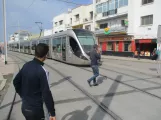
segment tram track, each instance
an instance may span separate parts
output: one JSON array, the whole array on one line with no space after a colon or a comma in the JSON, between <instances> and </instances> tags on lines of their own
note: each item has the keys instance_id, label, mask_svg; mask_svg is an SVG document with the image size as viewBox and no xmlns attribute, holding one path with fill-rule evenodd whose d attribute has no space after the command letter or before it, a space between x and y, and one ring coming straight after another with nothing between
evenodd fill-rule
<instances>
[{"instance_id":1,"label":"tram track","mask_svg":"<svg viewBox=\"0 0 161 120\"><path fill-rule=\"evenodd\" d=\"M103 74L99 74L103 77L105 77L114 82L116 82L120 84L124 85L133 89L142 93L146 94L150 96L158 99L161 100L161 97L154 94L150 93L146 91L136 87L126 83L115 79L111 77L110 77ZM75 66L76 67L83 70L90 72L92 72L92 70L89 70L83 67L79 67ZM117 71L110 70L106 68L101 67L99 68L107 71L110 71L118 73ZM124 74L126 76L130 76L125 74ZM28 55L27 57L29 58ZM124 73L119 73L122 74Z\"/></svg>"},{"instance_id":2,"label":"tram track","mask_svg":"<svg viewBox=\"0 0 161 120\"><path fill-rule=\"evenodd\" d=\"M13 99L11 103L11 108L10 106L9 112L7 116L6 120L10 120L11 115L15 102L17 95L17 93L15 91ZM20 63L16 63L18 68L18 71L20 71ZM14 57L13 59L15 60Z\"/></svg>"},{"instance_id":3,"label":"tram track","mask_svg":"<svg viewBox=\"0 0 161 120\"><path fill-rule=\"evenodd\" d=\"M114 82L116 82L120 84L124 85L133 89L135 89L135 90L145 94L150 95L150 96L158 99L161 100L161 97L154 94L148 92L139 88L126 83L115 79L111 77L107 76L103 74L99 74L103 77L105 77ZM123 74L126 76L128 76L135 77L133 76L122 73L112 70L105 68L101 67L99 68L107 71L110 71L118 73ZM76 67L83 70L90 72L92 72L92 70L89 70L83 67L79 67L75 66ZM142 80L141 78L140 80Z\"/></svg>"},{"instance_id":4,"label":"tram track","mask_svg":"<svg viewBox=\"0 0 161 120\"><path fill-rule=\"evenodd\" d=\"M98 100L91 94L82 87L75 82L74 83L74 79L73 81L69 76L68 79L65 79L69 81L70 84L71 82L71 86L72 85L76 88L91 100L100 108L107 114L112 118L110 119L117 120L123 120L122 118L117 115L112 111L102 102L101 102ZM49 64L45 64L46 66L57 73L64 78L68 77L66 76L68 75L66 75L60 71L56 69L55 68L50 66ZM15 57L25 62L26 63L27 61L26 60L21 58L17 55L14 55ZM14 101L13 104L14 106ZM28 58L30 58L29 56ZM8 118L7 120L9 120Z\"/></svg>"}]
</instances>

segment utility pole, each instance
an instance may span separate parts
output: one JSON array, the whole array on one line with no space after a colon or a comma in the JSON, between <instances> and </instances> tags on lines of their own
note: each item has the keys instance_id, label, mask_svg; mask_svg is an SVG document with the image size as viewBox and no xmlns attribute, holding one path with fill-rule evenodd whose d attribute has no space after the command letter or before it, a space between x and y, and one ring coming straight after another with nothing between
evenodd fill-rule
<instances>
[{"instance_id":1,"label":"utility pole","mask_svg":"<svg viewBox=\"0 0 161 120\"><path fill-rule=\"evenodd\" d=\"M19 53L20 51L20 28L19 19L18 22L18 28L19 40Z\"/></svg>"},{"instance_id":2,"label":"utility pole","mask_svg":"<svg viewBox=\"0 0 161 120\"><path fill-rule=\"evenodd\" d=\"M7 40L6 35L6 5L5 0L1 0L3 1L3 14L4 28L4 38L5 52L5 64L7 64L7 42L6 38Z\"/></svg>"},{"instance_id":3,"label":"utility pole","mask_svg":"<svg viewBox=\"0 0 161 120\"><path fill-rule=\"evenodd\" d=\"M96 15L95 8L95 3L96 5L95 0L93 0L93 30L95 33L95 13Z\"/></svg>"}]
</instances>

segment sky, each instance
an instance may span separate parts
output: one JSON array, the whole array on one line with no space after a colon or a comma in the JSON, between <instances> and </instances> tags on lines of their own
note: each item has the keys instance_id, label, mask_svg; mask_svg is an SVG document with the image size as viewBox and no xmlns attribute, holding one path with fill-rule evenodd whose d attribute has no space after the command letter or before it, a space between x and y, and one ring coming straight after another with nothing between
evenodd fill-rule
<instances>
[{"instance_id":1,"label":"sky","mask_svg":"<svg viewBox=\"0 0 161 120\"><path fill-rule=\"evenodd\" d=\"M42 22L43 24L43 29L51 29L52 27L52 21L53 17L62 13L67 12L68 8L73 8L77 7L77 6L73 4L69 4L62 2L61 2L58 0L6 0L6 11L7 33L7 37L15 32L20 29L21 30L27 30L33 33L39 33L39 29L38 25L35 24L35 22ZM0 42L4 41L3 30L3 13L2 0L0 0ZM88 4L92 3L92 0L63 0L66 1L71 1L77 3L84 4ZM20 28L17 27L19 24Z\"/></svg>"}]
</instances>

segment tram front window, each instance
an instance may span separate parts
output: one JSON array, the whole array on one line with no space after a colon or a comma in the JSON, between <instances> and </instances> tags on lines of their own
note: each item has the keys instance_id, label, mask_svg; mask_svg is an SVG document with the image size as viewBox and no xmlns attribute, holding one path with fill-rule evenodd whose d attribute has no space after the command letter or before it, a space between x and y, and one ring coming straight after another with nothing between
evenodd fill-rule
<instances>
[{"instance_id":1,"label":"tram front window","mask_svg":"<svg viewBox=\"0 0 161 120\"><path fill-rule=\"evenodd\" d=\"M90 32L89 31L81 30L75 29L77 30L74 30L75 33L79 41L85 52L90 52L92 50L93 46L95 43L95 39L94 35Z\"/></svg>"}]
</instances>

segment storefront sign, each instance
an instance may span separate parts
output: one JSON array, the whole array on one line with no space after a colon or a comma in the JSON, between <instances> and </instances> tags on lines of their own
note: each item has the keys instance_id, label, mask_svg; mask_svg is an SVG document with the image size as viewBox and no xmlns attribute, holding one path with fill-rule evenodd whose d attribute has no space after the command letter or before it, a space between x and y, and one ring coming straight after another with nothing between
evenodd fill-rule
<instances>
[{"instance_id":1,"label":"storefront sign","mask_svg":"<svg viewBox=\"0 0 161 120\"><path fill-rule=\"evenodd\" d=\"M109 33L110 35L110 28L105 28L104 30L104 34L108 35Z\"/></svg>"},{"instance_id":2,"label":"storefront sign","mask_svg":"<svg viewBox=\"0 0 161 120\"><path fill-rule=\"evenodd\" d=\"M151 40L139 40L139 43L151 43L153 41Z\"/></svg>"},{"instance_id":3,"label":"storefront sign","mask_svg":"<svg viewBox=\"0 0 161 120\"><path fill-rule=\"evenodd\" d=\"M108 28L96 30L95 33L97 35L102 34L106 34L107 35L115 33L120 34L118 33L122 34L120 33L126 33L127 31L126 27L111 27L113 28Z\"/></svg>"}]
</instances>

